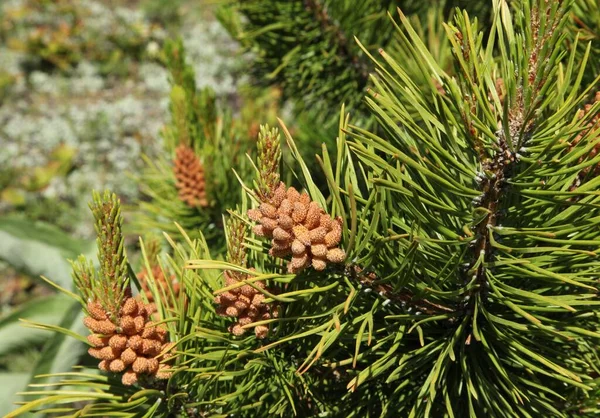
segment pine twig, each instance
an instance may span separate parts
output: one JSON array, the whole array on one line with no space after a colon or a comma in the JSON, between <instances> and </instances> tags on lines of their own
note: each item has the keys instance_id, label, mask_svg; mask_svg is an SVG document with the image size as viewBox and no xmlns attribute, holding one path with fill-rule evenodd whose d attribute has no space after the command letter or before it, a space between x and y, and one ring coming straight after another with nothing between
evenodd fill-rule
<instances>
[{"instance_id":1,"label":"pine twig","mask_svg":"<svg viewBox=\"0 0 600 418\"><path fill-rule=\"evenodd\" d=\"M355 265L348 265L346 268L346 274L351 277L354 281L359 283L363 286L372 289L380 295L385 298L392 301L413 307L419 311L429 315L437 315L443 313L453 313L455 310L446 306L424 299L415 298L415 294L408 289L403 289L399 292L395 292L391 285L377 282L378 278L376 274L372 272L365 274L363 269L359 266Z\"/></svg>"}]
</instances>

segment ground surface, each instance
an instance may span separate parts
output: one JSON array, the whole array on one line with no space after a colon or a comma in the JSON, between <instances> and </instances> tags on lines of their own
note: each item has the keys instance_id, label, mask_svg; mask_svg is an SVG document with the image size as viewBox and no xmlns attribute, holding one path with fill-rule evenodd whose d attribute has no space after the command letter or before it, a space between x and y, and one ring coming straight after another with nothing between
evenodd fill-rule
<instances>
[{"instance_id":1,"label":"ground surface","mask_svg":"<svg viewBox=\"0 0 600 418\"><path fill-rule=\"evenodd\" d=\"M153 156L161 151L160 129L168 120L169 87L168 74L160 60L160 51L166 39L181 35L187 49L189 62L195 67L198 87L210 86L223 98L233 101L239 82L240 57L236 46L213 16L213 10L201 1L166 2L159 0L128 1L124 0L49 0L5 0L0 3L0 337L10 331L20 316L28 316L28 302L55 297L55 292L29 271L36 271L14 260L27 259L56 264L54 259L40 260L41 253L50 254L56 235L36 236L27 228L39 220L65 233L65 240L76 239L83 243L93 241L93 225L87 205L93 190L109 188L118 194L125 204L133 203L139 196L138 186L132 177L142 168L142 155ZM42 350L44 339L33 338L31 343L5 347L0 340L0 379L21 376L31 372ZM81 248L69 241L70 251L57 251L57 260L76 253ZM49 320L55 312L36 312L40 320ZM13 396L0 391L0 405ZM17 224L12 221L15 217L26 223Z\"/></svg>"}]
</instances>

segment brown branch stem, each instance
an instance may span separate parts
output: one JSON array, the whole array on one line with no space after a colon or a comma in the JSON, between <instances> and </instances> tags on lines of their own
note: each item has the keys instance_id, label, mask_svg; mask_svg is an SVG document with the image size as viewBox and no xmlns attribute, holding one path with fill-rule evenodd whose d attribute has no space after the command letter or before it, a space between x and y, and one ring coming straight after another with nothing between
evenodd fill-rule
<instances>
[{"instance_id":1,"label":"brown branch stem","mask_svg":"<svg viewBox=\"0 0 600 418\"><path fill-rule=\"evenodd\" d=\"M408 305L425 314L432 315L436 315L455 312L455 310L446 306L439 304L423 298L416 298L413 292L408 289L403 289L399 292L395 292L391 285L377 282L378 278L374 273L365 273L361 267L355 265L348 266L349 274L355 281L366 287L371 289L382 296L392 301Z\"/></svg>"}]
</instances>

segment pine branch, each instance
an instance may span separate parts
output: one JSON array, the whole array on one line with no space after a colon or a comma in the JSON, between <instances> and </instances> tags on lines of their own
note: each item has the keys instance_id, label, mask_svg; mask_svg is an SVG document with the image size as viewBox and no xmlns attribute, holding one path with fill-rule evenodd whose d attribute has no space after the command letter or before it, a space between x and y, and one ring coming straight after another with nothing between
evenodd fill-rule
<instances>
[{"instance_id":1,"label":"pine branch","mask_svg":"<svg viewBox=\"0 0 600 418\"><path fill-rule=\"evenodd\" d=\"M446 313L454 313L456 310L435 302L433 302L425 298L419 298L410 290L405 288L398 292L394 290L392 285L385 283L379 283L377 275L373 272L369 273L365 273L359 266L349 264L346 268L345 274L352 278L354 282L357 282L366 287L371 289L384 298L405 307L414 309L418 312L430 315L434 315Z\"/></svg>"},{"instance_id":2,"label":"pine branch","mask_svg":"<svg viewBox=\"0 0 600 418\"><path fill-rule=\"evenodd\" d=\"M479 158L482 169L476 176L482 194L473 200L473 205L487 214L473 228L474 240L470 242L473 253L465 284L471 281L475 284L465 295L464 304L466 316L472 315L478 295L484 303L489 291L486 264L494 262L494 250L490 236L502 221L501 209L506 206L505 201L509 181L519 168L520 155L532 133L535 126L534 112L541 103L540 92L548 80L548 71L543 68L553 50L547 47L564 15L564 9L559 9L552 15L552 5L546 2L545 9L541 10L535 5L531 12L532 16L530 50L527 61L526 75L517 87L516 97L508 113L508 122L496 131L495 150L493 157L489 158L481 151L482 143L478 141ZM468 48L464 43L463 35L459 31L457 35L461 45L465 61L469 61ZM477 117L474 111L476 108L475 93L472 94L470 108L472 119ZM476 80L478 76L474 68L473 73L463 75ZM477 137L478 132L471 122L469 130ZM471 342L470 334L466 341Z\"/></svg>"},{"instance_id":3,"label":"pine branch","mask_svg":"<svg viewBox=\"0 0 600 418\"><path fill-rule=\"evenodd\" d=\"M501 219L500 210L502 206L507 185L506 182L510 177L518 160L515 152L511 151L501 130L498 137L499 149L493 158L482 162L483 167L480 179L481 195L474 200L475 206L483 209L486 213L485 217L473 228L474 239L470 244L473 250L472 261L467 275L474 274L465 280L465 285L471 280L475 285L467 293L464 300L465 304L466 315L472 315L478 294L481 294L484 302L489 290L486 263L492 263L494 250L489 237ZM468 345L471 338L469 334L466 341Z\"/></svg>"},{"instance_id":4,"label":"pine branch","mask_svg":"<svg viewBox=\"0 0 600 418\"><path fill-rule=\"evenodd\" d=\"M236 2L234 9L245 19L237 18L222 11L220 19L234 37L238 39L245 49L255 53L253 71L256 84L282 86L285 99L290 99L296 104L298 111L307 114L309 119L328 124L334 121L339 103L344 103L358 119L369 120L368 112L362 100L366 88L371 85L369 76L376 68L356 45L355 36L371 52L377 47L396 48L393 26L387 24L387 13L395 14L398 7L413 19L420 19L423 26L418 28L424 39L431 41L431 46L441 52L446 48L437 42L436 33L441 26L432 21L431 14L446 18L452 14L455 6L477 11L488 28L491 4L484 2L475 2L460 0L450 0L440 3L435 0L363 0L359 1L335 0L246 0ZM415 81L421 81L423 72L415 72Z\"/></svg>"},{"instance_id":5,"label":"pine branch","mask_svg":"<svg viewBox=\"0 0 600 418\"><path fill-rule=\"evenodd\" d=\"M95 219L95 227L97 236L98 258L100 266L100 271L96 272L91 263L82 256L73 264L73 276L75 284L87 301L99 302L102 307L108 314L112 321L116 321L121 305L124 299L131 296L131 290L129 279L128 261L125 253L120 202L116 195L106 190L103 195L94 192L90 208Z\"/></svg>"},{"instance_id":6,"label":"pine branch","mask_svg":"<svg viewBox=\"0 0 600 418\"><path fill-rule=\"evenodd\" d=\"M346 62L350 63L355 68L361 79L361 83L359 85L361 90L366 86L369 80L369 73L371 69L371 64L362 57L354 53L350 48L348 44L348 38L339 26L333 20L328 13L323 3L319 0L303 0L306 8L311 11L313 15L320 24L323 32L331 34L336 41L337 45L336 49Z\"/></svg>"}]
</instances>

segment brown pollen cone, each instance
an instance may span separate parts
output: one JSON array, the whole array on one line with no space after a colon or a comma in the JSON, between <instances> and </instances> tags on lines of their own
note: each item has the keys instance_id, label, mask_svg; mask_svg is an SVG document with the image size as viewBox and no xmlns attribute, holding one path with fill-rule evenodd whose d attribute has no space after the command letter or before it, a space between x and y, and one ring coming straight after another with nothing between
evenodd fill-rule
<instances>
[{"instance_id":1,"label":"brown pollen cone","mask_svg":"<svg viewBox=\"0 0 600 418\"><path fill-rule=\"evenodd\" d=\"M568 149L569 152L591 131L598 128L600 125L600 113L595 113L586 125L586 129L578 134L571 143ZM576 189L591 171L594 177L600 175L600 164L595 164L597 165L587 167L582 170L572 186L571 185L571 190ZM595 95L593 102L585 105L583 109L580 110L578 117L580 119L584 118L591 110L592 106L600 101L600 90ZM579 164L583 163L585 160L592 159L600 152L600 141L589 151L589 153L580 157L578 161Z\"/></svg>"},{"instance_id":2,"label":"brown pollen cone","mask_svg":"<svg viewBox=\"0 0 600 418\"><path fill-rule=\"evenodd\" d=\"M137 382L139 377L143 374L159 378L169 378L169 366L159 363L169 357L168 353L161 355L169 346L166 329L156 325L148 318L152 311L151 306L133 298L125 298L115 323L110 320L108 314L98 302L88 302L87 309L90 316L84 317L84 323L92 333L87 338L92 347L87 351L91 356L101 361L98 366L101 370L122 373L122 382L126 385L131 385Z\"/></svg>"},{"instance_id":3,"label":"brown pollen cone","mask_svg":"<svg viewBox=\"0 0 600 418\"><path fill-rule=\"evenodd\" d=\"M245 285L220 294L215 297L215 302L220 305L216 312L220 315L232 317L239 319L236 323L229 327L229 331L233 334L237 336L243 335L246 331L242 326L259 321L277 317L277 310L264 303L264 295L252 286ZM226 287L239 283L240 280L244 280L248 277L240 273L225 271L224 274ZM266 337L268 333L268 326L262 325L254 327L255 335L261 339ZM252 283L263 290L265 286L264 283L260 281Z\"/></svg>"},{"instance_id":4,"label":"brown pollen cone","mask_svg":"<svg viewBox=\"0 0 600 418\"><path fill-rule=\"evenodd\" d=\"M188 146L182 144L177 147L173 170L176 178L176 185L178 192L179 199L191 207L204 207L208 206L208 201L206 195L206 186L204 169L203 165L195 153L193 149Z\"/></svg>"},{"instance_id":5,"label":"brown pollen cone","mask_svg":"<svg viewBox=\"0 0 600 418\"><path fill-rule=\"evenodd\" d=\"M248 214L249 218L258 223L253 229L256 235L272 239L271 255L275 257L285 257L291 255L291 260L288 264L288 272L297 273L312 265L314 269L320 271L324 270L328 263L343 263L347 254L339 246L342 235L342 222L340 217L334 219L330 216L305 192L301 194L293 187L286 189L285 184L280 182L268 201L262 202L258 209L249 209Z\"/></svg>"}]
</instances>

